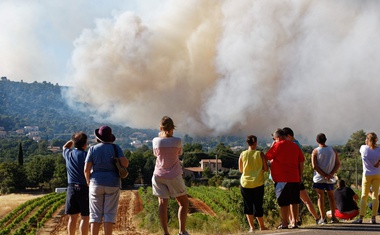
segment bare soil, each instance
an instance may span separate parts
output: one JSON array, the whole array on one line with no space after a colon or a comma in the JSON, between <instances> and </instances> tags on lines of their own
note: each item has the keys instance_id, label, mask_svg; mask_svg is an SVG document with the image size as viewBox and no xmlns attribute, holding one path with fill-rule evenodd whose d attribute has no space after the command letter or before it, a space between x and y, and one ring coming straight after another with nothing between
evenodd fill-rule
<instances>
[{"instance_id":1,"label":"bare soil","mask_svg":"<svg viewBox=\"0 0 380 235\"><path fill-rule=\"evenodd\" d=\"M136 223L134 220L135 215L143 210L142 200L137 190L122 190L120 197L116 224L114 225L113 234L118 235L147 235L151 233L138 229ZM52 219L46 222L43 229L40 229L36 234L43 235L67 235L67 228L68 216L64 214L64 206L61 206L53 215ZM43 196L43 194L36 195L32 194L10 194L12 195L0 196L0 219L5 215L18 206L26 201L33 199L34 197ZM207 214L212 216L216 216L215 212L203 202L194 198L189 198L189 213L199 212ZM79 229L79 221L78 221L76 234L80 234ZM100 234L103 234L103 229L101 225Z\"/></svg>"}]
</instances>

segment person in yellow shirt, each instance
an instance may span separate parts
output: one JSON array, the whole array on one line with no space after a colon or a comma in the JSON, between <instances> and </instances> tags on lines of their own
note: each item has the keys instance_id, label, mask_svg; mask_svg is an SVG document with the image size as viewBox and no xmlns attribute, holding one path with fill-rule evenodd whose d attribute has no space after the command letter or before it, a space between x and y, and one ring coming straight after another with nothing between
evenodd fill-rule
<instances>
[{"instance_id":1,"label":"person in yellow shirt","mask_svg":"<svg viewBox=\"0 0 380 235\"><path fill-rule=\"evenodd\" d=\"M264 186L264 171L268 171L267 161L264 156L263 152L256 150L257 144L257 136L251 135L247 137L246 141L248 145L248 149L242 152L239 158L239 171L242 173L240 181L241 187L240 187L242 196L244 201L244 213L246 215L250 228L249 232L253 233L255 229L254 222L254 218L256 217L261 231L262 230L267 230L264 224L263 214L263 210Z\"/></svg>"}]
</instances>

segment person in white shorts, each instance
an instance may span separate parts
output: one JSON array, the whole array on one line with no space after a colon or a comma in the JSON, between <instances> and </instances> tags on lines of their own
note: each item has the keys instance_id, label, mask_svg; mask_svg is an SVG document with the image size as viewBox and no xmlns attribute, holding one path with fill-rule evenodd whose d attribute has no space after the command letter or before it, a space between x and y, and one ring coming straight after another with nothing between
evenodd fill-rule
<instances>
[{"instance_id":1,"label":"person in white shorts","mask_svg":"<svg viewBox=\"0 0 380 235\"><path fill-rule=\"evenodd\" d=\"M186 187L182 175L182 169L179 157L182 153L182 141L179 137L174 137L173 134L175 127L172 119L168 116L164 116L161 121L159 136L152 140L154 155L157 157L156 160L155 168L152 179L153 196L154 195L158 197L159 207L159 217L162 229L164 230L164 235L169 235L168 224L168 216L167 211L169 198L176 198L179 205L178 217L179 223L179 231L178 235L189 235L186 230L185 227L188 209L188 199Z\"/></svg>"}]
</instances>

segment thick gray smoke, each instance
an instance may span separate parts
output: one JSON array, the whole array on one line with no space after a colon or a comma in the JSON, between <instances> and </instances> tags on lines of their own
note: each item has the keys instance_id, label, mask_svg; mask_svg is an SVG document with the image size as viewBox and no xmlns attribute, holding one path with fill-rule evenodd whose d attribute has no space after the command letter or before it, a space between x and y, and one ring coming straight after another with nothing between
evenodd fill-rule
<instances>
[{"instance_id":1,"label":"thick gray smoke","mask_svg":"<svg viewBox=\"0 0 380 235\"><path fill-rule=\"evenodd\" d=\"M148 22L131 12L125 12L110 19L97 19L96 28L84 30L75 43L75 49L72 56L72 78L75 84L68 97L72 100L84 102L88 110L101 120L139 128L157 128L162 115L169 115L174 119L179 131L193 135L254 134L267 137L278 127L290 126L295 132L297 137L305 143L314 144L314 138L320 132L324 132L330 142L345 142L354 131L361 130L379 132L380 112L378 108L380 80L378 76L380 72L380 33L379 1L326 0L322 1L270 1L195 0L191 1L173 1L159 13L155 13L156 19Z\"/></svg>"}]
</instances>

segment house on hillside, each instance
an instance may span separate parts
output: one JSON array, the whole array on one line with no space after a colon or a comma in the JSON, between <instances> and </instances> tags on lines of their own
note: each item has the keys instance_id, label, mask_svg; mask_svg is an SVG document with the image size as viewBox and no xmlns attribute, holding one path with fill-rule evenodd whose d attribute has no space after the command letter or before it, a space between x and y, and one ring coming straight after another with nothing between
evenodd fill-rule
<instances>
[{"instance_id":1,"label":"house on hillside","mask_svg":"<svg viewBox=\"0 0 380 235\"><path fill-rule=\"evenodd\" d=\"M6 131L0 130L0 138L5 138L7 134L7 132Z\"/></svg>"},{"instance_id":2,"label":"house on hillside","mask_svg":"<svg viewBox=\"0 0 380 235\"><path fill-rule=\"evenodd\" d=\"M222 171L226 170L226 169L222 167L222 160L220 159L202 159L200 162L201 167L187 167L183 169L183 175L186 179L186 177L190 177L193 179L198 179L203 177L202 173L207 167L213 172L217 170L218 168L218 171Z\"/></svg>"}]
</instances>

